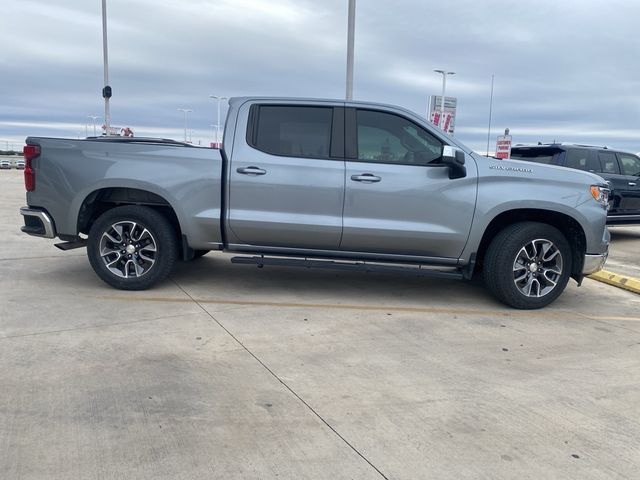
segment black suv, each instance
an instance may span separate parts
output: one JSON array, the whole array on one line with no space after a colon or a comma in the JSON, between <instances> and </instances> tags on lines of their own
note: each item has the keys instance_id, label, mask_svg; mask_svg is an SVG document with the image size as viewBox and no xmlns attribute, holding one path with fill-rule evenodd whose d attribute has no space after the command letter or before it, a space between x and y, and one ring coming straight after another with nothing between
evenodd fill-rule
<instances>
[{"instance_id":1,"label":"black suv","mask_svg":"<svg viewBox=\"0 0 640 480\"><path fill-rule=\"evenodd\" d=\"M517 145L511 148L511 159L555 165L592 172L604 178L611 190L610 203L607 219L607 225L619 225L640 224L640 159L637 155L601 147L585 145L567 144L540 144L536 145Z\"/></svg>"}]
</instances>

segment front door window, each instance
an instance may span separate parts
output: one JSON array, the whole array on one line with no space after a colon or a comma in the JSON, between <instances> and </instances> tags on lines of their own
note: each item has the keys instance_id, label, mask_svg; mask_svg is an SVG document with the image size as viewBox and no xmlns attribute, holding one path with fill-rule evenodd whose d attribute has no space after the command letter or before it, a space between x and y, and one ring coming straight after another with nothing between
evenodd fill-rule
<instances>
[{"instance_id":1,"label":"front door window","mask_svg":"<svg viewBox=\"0 0 640 480\"><path fill-rule=\"evenodd\" d=\"M623 175L633 176L637 177L640 176L640 159L636 156L625 154L619 154L620 163L621 165Z\"/></svg>"},{"instance_id":2,"label":"front door window","mask_svg":"<svg viewBox=\"0 0 640 480\"><path fill-rule=\"evenodd\" d=\"M437 163L441 160L443 144L436 138L412 122L402 117L384 112L365 110L357 110L358 160L368 162L404 164L409 165L425 165Z\"/></svg>"}]
</instances>

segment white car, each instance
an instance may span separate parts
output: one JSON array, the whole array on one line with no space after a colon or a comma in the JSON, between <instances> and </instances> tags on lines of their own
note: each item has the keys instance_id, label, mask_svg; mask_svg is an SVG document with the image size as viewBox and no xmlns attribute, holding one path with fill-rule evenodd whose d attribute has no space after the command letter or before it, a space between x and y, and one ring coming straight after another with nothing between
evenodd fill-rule
<instances>
[{"instance_id":1,"label":"white car","mask_svg":"<svg viewBox=\"0 0 640 480\"><path fill-rule=\"evenodd\" d=\"M25 169L25 162L23 159L19 159L17 160L16 161L15 168L18 169Z\"/></svg>"},{"instance_id":2,"label":"white car","mask_svg":"<svg viewBox=\"0 0 640 480\"><path fill-rule=\"evenodd\" d=\"M9 160L3 159L1 160L0 161L0 169L11 169L12 167L11 161Z\"/></svg>"}]
</instances>

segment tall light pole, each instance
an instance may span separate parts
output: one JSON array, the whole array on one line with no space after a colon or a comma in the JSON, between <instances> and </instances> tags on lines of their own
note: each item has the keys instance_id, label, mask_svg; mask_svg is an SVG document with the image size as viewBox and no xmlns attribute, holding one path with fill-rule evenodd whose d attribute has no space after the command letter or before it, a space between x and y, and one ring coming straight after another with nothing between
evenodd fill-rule
<instances>
[{"instance_id":1,"label":"tall light pole","mask_svg":"<svg viewBox=\"0 0 640 480\"><path fill-rule=\"evenodd\" d=\"M189 109L178 108L177 111L180 111L184 113L184 141L186 144L187 140L187 114L193 111Z\"/></svg>"},{"instance_id":2,"label":"tall light pole","mask_svg":"<svg viewBox=\"0 0 640 480\"><path fill-rule=\"evenodd\" d=\"M488 158L489 152L489 147L491 131L492 111L492 107L494 88L494 74L492 74L491 83L490 103L489 114L488 130L487 141L487 149L486 153Z\"/></svg>"},{"instance_id":3,"label":"tall light pole","mask_svg":"<svg viewBox=\"0 0 640 480\"><path fill-rule=\"evenodd\" d=\"M447 75L453 75L456 73L448 71L435 69L434 72L442 74L443 80L442 86L441 107L441 113L439 122L441 129L444 124L445 97L446 89L446 81Z\"/></svg>"},{"instance_id":4,"label":"tall light pole","mask_svg":"<svg viewBox=\"0 0 640 480\"><path fill-rule=\"evenodd\" d=\"M356 0L349 0L348 13L348 24L347 47L347 58L346 81L346 100L350 101L353 97L353 81L354 59L354 46L355 24L355 16Z\"/></svg>"},{"instance_id":5,"label":"tall light pole","mask_svg":"<svg viewBox=\"0 0 640 480\"><path fill-rule=\"evenodd\" d=\"M221 100L226 100L229 98L227 97L211 95L210 94L210 98L218 100L217 101L217 121L215 133L215 140L216 146L218 146L220 142L219 141L219 137L220 115L220 110Z\"/></svg>"},{"instance_id":6,"label":"tall light pole","mask_svg":"<svg viewBox=\"0 0 640 480\"><path fill-rule=\"evenodd\" d=\"M96 119L100 117L93 115L89 115L88 118L91 118L93 121L93 132L94 138L97 134L96 129Z\"/></svg>"},{"instance_id":7,"label":"tall light pole","mask_svg":"<svg viewBox=\"0 0 640 480\"><path fill-rule=\"evenodd\" d=\"M102 0L102 16L103 38L103 50L104 72L104 87L102 91L103 98L105 99L105 118L106 136L110 135L110 119L109 100L112 95L112 90L109 85L108 66L107 30L106 5L106 0Z\"/></svg>"}]
</instances>

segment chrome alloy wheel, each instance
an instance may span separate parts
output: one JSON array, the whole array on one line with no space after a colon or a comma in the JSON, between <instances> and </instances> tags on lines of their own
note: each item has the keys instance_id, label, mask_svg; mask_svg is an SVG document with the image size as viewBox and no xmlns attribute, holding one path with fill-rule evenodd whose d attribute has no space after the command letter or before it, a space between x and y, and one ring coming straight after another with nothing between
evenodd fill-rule
<instances>
[{"instance_id":1,"label":"chrome alloy wheel","mask_svg":"<svg viewBox=\"0 0 640 480\"><path fill-rule=\"evenodd\" d=\"M140 277L148 273L155 263L157 251L156 241L151 233L144 227L132 221L122 221L113 224L103 233L100 240L99 249L102 260L109 271L121 278L131 278Z\"/></svg>"},{"instance_id":2,"label":"chrome alloy wheel","mask_svg":"<svg viewBox=\"0 0 640 480\"><path fill-rule=\"evenodd\" d=\"M515 285L521 293L528 297L542 297L548 294L554 289L561 277L563 266L563 260L561 252L555 244L549 240L543 239L536 239L522 247L516 256L513 265L513 277Z\"/></svg>"}]
</instances>

